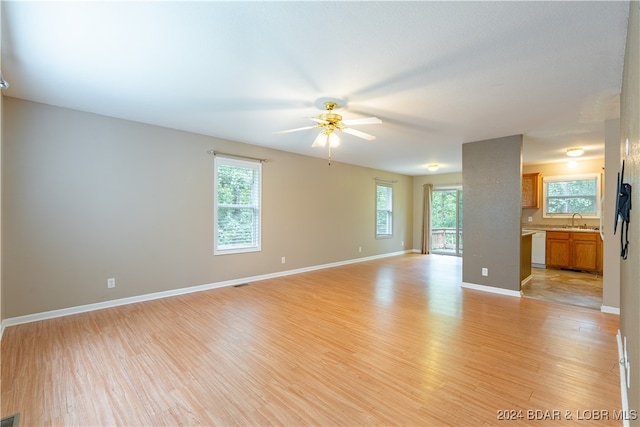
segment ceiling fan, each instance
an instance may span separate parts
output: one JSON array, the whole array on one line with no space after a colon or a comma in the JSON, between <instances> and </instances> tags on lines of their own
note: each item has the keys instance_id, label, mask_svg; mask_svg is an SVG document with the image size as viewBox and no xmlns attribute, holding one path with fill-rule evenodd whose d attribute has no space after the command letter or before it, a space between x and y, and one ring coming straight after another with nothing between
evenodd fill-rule
<instances>
[{"instance_id":1,"label":"ceiling fan","mask_svg":"<svg viewBox=\"0 0 640 427\"><path fill-rule=\"evenodd\" d=\"M276 134L281 134L317 128L321 129L319 133L313 142L311 147L320 147L329 146L329 163L330 165L331 148L339 145L339 139L335 131L340 131L370 141L375 139L376 136L348 127L352 125L378 124L383 122L378 118L374 117L347 120L343 120L342 116L333 111L339 105L334 101L325 101L324 105L326 112L316 117L308 118L318 124L283 131L273 132Z\"/></svg>"}]
</instances>

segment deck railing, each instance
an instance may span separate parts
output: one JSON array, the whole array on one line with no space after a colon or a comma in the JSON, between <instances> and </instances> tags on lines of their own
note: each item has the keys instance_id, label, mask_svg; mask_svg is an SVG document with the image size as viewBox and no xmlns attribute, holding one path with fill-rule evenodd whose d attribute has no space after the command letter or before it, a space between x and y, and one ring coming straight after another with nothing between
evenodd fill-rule
<instances>
[{"instance_id":1,"label":"deck railing","mask_svg":"<svg viewBox=\"0 0 640 427\"><path fill-rule=\"evenodd\" d=\"M435 251L455 252L456 248L456 228L433 228L431 231L431 249ZM461 229L459 234L460 244L460 251L462 251L462 231Z\"/></svg>"}]
</instances>

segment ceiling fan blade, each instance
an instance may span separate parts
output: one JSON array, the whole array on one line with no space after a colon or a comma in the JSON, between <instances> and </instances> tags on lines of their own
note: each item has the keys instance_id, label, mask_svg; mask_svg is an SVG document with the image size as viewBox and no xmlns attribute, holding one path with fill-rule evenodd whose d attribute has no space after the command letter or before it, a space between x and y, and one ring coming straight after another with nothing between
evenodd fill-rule
<instances>
[{"instance_id":1,"label":"ceiling fan blade","mask_svg":"<svg viewBox=\"0 0 640 427\"><path fill-rule=\"evenodd\" d=\"M319 127L320 126L315 125L313 126L309 126L298 128L280 131L274 132L274 134L281 134L294 132L304 130L311 129Z\"/></svg>"},{"instance_id":2,"label":"ceiling fan blade","mask_svg":"<svg viewBox=\"0 0 640 427\"><path fill-rule=\"evenodd\" d=\"M356 136L363 139L371 141L376 139L376 137L372 135L368 134L364 132L349 128L342 128L341 130L346 133Z\"/></svg>"},{"instance_id":3,"label":"ceiling fan blade","mask_svg":"<svg viewBox=\"0 0 640 427\"><path fill-rule=\"evenodd\" d=\"M309 119L318 123L322 125L330 124L329 123L329 122L325 120L319 118L313 117L309 117Z\"/></svg>"},{"instance_id":4,"label":"ceiling fan blade","mask_svg":"<svg viewBox=\"0 0 640 427\"><path fill-rule=\"evenodd\" d=\"M353 119L347 120L343 120L342 123L346 125L352 125L371 124L379 124L383 122L378 118L376 117L369 117L367 118Z\"/></svg>"}]
</instances>

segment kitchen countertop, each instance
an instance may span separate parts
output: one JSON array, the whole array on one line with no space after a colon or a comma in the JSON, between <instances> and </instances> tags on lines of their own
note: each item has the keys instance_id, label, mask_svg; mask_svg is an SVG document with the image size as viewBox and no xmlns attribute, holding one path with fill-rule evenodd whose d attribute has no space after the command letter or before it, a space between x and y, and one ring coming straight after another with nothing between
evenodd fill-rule
<instances>
[{"instance_id":1,"label":"kitchen countertop","mask_svg":"<svg viewBox=\"0 0 640 427\"><path fill-rule=\"evenodd\" d=\"M567 227L552 227L554 226L548 227L532 227L528 226L522 228L522 232L529 231L535 232L540 231L552 231L571 232L594 233L599 233L599 228L589 228Z\"/></svg>"}]
</instances>

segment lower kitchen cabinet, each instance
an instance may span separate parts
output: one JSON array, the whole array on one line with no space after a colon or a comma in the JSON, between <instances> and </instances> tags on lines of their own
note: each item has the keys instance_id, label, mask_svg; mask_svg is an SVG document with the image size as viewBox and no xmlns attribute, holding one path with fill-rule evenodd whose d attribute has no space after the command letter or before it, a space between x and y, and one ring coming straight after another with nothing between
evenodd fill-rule
<instances>
[{"instance_id":1,"label":"lower kitchen cabinet","mask_svg":"<svg viewBox=\"0 0 640 427\"><path fill-rule=\"evenodd\" d=\"M569 267L570 263L570 241L569 237L571 233L565 232L553 232L547 231L546 236L546 247L545 252L546 256L545 263L547 267Z\"/></svg>"},{"instance_id":2,"label":"lower kitchen cabinet","mask_svg":"<svg viewBox=\"0 0 640 427\"><path fill-rule=\"evenodd\" d=\"M603 268L602 255L602 241L598 232L571 232L549 231L546 234L546 266L549 268L565 268L597 272L602 272Z\"/></svg>"}]
</instances>

